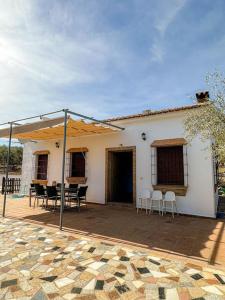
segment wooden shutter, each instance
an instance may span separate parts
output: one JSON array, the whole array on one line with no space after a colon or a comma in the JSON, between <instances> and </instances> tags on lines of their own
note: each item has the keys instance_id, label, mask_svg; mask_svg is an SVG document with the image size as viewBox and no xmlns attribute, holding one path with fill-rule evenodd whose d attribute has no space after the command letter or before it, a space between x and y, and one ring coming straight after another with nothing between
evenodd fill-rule
<instances>
[{"instance_id":1,"label":"wooden shutter","mask_svg":"<svg viewBox=\"0 0 225 300\"><path fill-rule=\"evenodd\" d=\"M40 180L46 180L47 178L47 173L48 159L48 155L46 154L40 154L39 156L38 154L37 161L38 159L37 164L37 179Z\"/></svg>"},{"instance_id":2,"label":"wooden shutter","mask_svg":"<svg viewBox=\"0 0 225 300\"><path fill-rule=\"evenodd\" d=\"M157 148L157 184L174 185L184 185L184 175L183 154L183 147L181 146L175 146L171 147L163 147Z\"/></svg>"},{"instance_id":3,"label":"wooden shutter","mask_svg":"<svg viewBox=\"0 0 225 300\"><path fill-rule=\"evenodd\" d=\"M72 153L71 154L71 160L72 158L71 165L71 177L85 177L85 153L81 152L74 152Z\"/></svg>"}]
</instances>

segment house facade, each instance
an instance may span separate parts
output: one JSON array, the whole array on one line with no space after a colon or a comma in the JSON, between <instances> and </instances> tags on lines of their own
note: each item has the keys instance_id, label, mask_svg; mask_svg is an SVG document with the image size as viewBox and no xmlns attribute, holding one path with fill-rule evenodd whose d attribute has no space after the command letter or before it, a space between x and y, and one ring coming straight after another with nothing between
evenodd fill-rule
<instances>
[{"instance_id":1,"label":"house facade","mask_svg":"<svg viewBox=\"0 0 225 300\"><path fill-rule=\"evenodd\" d=\"M184 130L184 120L187 112L191 109L198 109L198 105L192 106L154 112L148 111L141 114L107 120L111 123L124 128L124 130L110 133L95 135L90 135L79 137L67 137L65 180L66 184L73 183L84 184L88 186L87 201L100 204L105 204L112 202L130 203L136 207L139 205L138 199L144 188L159 189L164 192L168 190L176 191L177 199L177 208L180 213L214 218L216 214L216 205L213 157L211 151L211 141L202 142L198 136L189 144ZM22 173L22 186L28 189L32 181L50 185L54 182L61 182L62 158L62 140L51 140L45 141L25 142L24 147Z\"/></svg>"}]
</instances>

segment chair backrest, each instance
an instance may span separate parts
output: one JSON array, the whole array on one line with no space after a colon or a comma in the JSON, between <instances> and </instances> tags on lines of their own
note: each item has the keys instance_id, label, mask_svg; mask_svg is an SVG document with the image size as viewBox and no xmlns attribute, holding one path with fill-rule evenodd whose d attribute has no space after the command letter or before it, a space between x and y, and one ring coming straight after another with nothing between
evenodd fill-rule
<instances>
[{"instance_id":1,"label":"chair backrest","mask_svg":"<svg viewBox=\"0 0 225 300\"><path fill-rule=\"evenodd\" d=\"M172 191L167 191L165 194L164 199L167 201L176 201L176 197L174 192Z\"/></svg>"},{"instance_id":2,"label":"chair backrest","mask_svg":"<svg viewBox=\"0 0 225 300\"><path fill-rule=\"evenodd\" d=\"M151 195L151 191L148 189L143 189L142 192L142 198L146 199L150 199Z\"/></svg>"},{"instance_id":3,"label":"chair backrest","mask_svg":"<svg viewBox=\"0 0 225 300\"><path fill-rule=\"evenodd\" d=\"M61 183L57 183L56 187L59 188L61 188L62 184ZM64 182L64 186L65 188L65 184Z\"/></svg>"},{"instance_id":4,"label":"chair backrest","mask_svg":"<svg viewBox=\"0 0 225 300\"><path fill-rule=\"evenodd\" d=\"M34 183L33 185L34 187L39 186L41 185L38 183Z\"/></svg>"},{"instance_id":5,"label":"chair backrest","mask_svg":"<svg viewBox=\"0 0 225 300\"><path fill-rule=\"evenodd\" d=\"M79 199L81 197L86 197L86 194L88 186L81 186L78 191L78 195Z\"/></svg>"},{"instance_id":6,"label":"chair backrest","mask_svg":"<svg viewBox=\"0 0 225 300\"><path fill-rule=\"evenodd\" d=\"M36 196L44 196L45 195L45 191L43 186L41 185L36 185L35 183L35 188Z\"/></svg>"},{"instance_id":7,"label":"chair backrest","mask_svg":"<svg viewBox=\"0 0 225 300\"><path fill-rule=\"evenodd\" d=\"M47 186L46 189L46 193L48 198L56 197L57 195L57 190L55 186Z\"/></svg>"},{"instance_id":8,"label":"chair backrest","mask_svg":"<svg viewBox=\"0 0 225 300\"><path fill-rule=\"evenodd\" d=\"M162 200L163 196L162 198L162 192L158 190L154 190L152 193L152 200Z\"/></svg>"},{"instance_id":9,"label":"chair backrest","mask_svg":"<svg viewBox=\"0 0 225 300\"><path fill-rule=\"evenodd\" d=\"M74 189L78 189L78 184L69 184L69 188Z\"/></svg>"}]
</instances>

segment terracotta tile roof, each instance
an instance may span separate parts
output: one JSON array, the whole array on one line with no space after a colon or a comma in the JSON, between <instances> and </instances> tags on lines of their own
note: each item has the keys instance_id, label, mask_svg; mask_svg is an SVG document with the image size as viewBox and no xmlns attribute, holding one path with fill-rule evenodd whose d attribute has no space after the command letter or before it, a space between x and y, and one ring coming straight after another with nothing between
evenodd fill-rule
<instances>
[{"instance_id":1,"label":"terracotta tile roof","mask_svg":"<svg viewBox=\"0 0 225 300\"><path fill-rule=\"evenodd\" d=\"M111 118L104 120L105 122L109 122L123 120L136 118L140 118L150 116L162 114L173 112L176 112L188 110L198 108L201 106L204 106L208 104L206 103L202 103L200 104L195 104L187 106L178 107L165 109L155 111L147 110L147 111L142 113L129 115L125 116L122 116Z\"/></svg>"}]
</instances>

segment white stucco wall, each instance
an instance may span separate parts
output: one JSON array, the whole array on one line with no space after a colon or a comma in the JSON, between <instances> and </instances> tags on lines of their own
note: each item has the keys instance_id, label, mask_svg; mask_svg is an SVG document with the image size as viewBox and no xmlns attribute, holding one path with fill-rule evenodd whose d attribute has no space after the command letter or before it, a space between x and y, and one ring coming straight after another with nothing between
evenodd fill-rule
<instances>
[{"instance_id":1,"label":"white stucco wall","mask_svg":"<svg viewBox=\"0 0 225 300\"><path fill-rule=\"evenodd\" d=\"M88 147L88 151L86 161L88 193L88 201L105 204L105 149L110 147L129 146L136 146L136 187L138 196L143 188L151 188L151 151L150 146L153 140L185 137L183 126L184 112L180 112L170 113L142 118L119 121L114 123L126 128L124 131L111 134L68 139L67 144L67 149L74 147ZM212 156L209 150L209 142L203 144L200 139L196 138L188 148L188 188L186 196L182 197L177 197L178 207L180 213L190 214L211 217L215 217L215 206ZM22 179L24 183L29 184L30 179L34 176L33 172L31 155L34 150L49 150L48 180L50 184L55 180L61 182L62 146L58 149L54 146L56 141L50 141L48 142L26 143L24 149L24 155ZM141 138L141 132L145 132L148 140L144 141Z\"/></svg>"}]
</instances>

